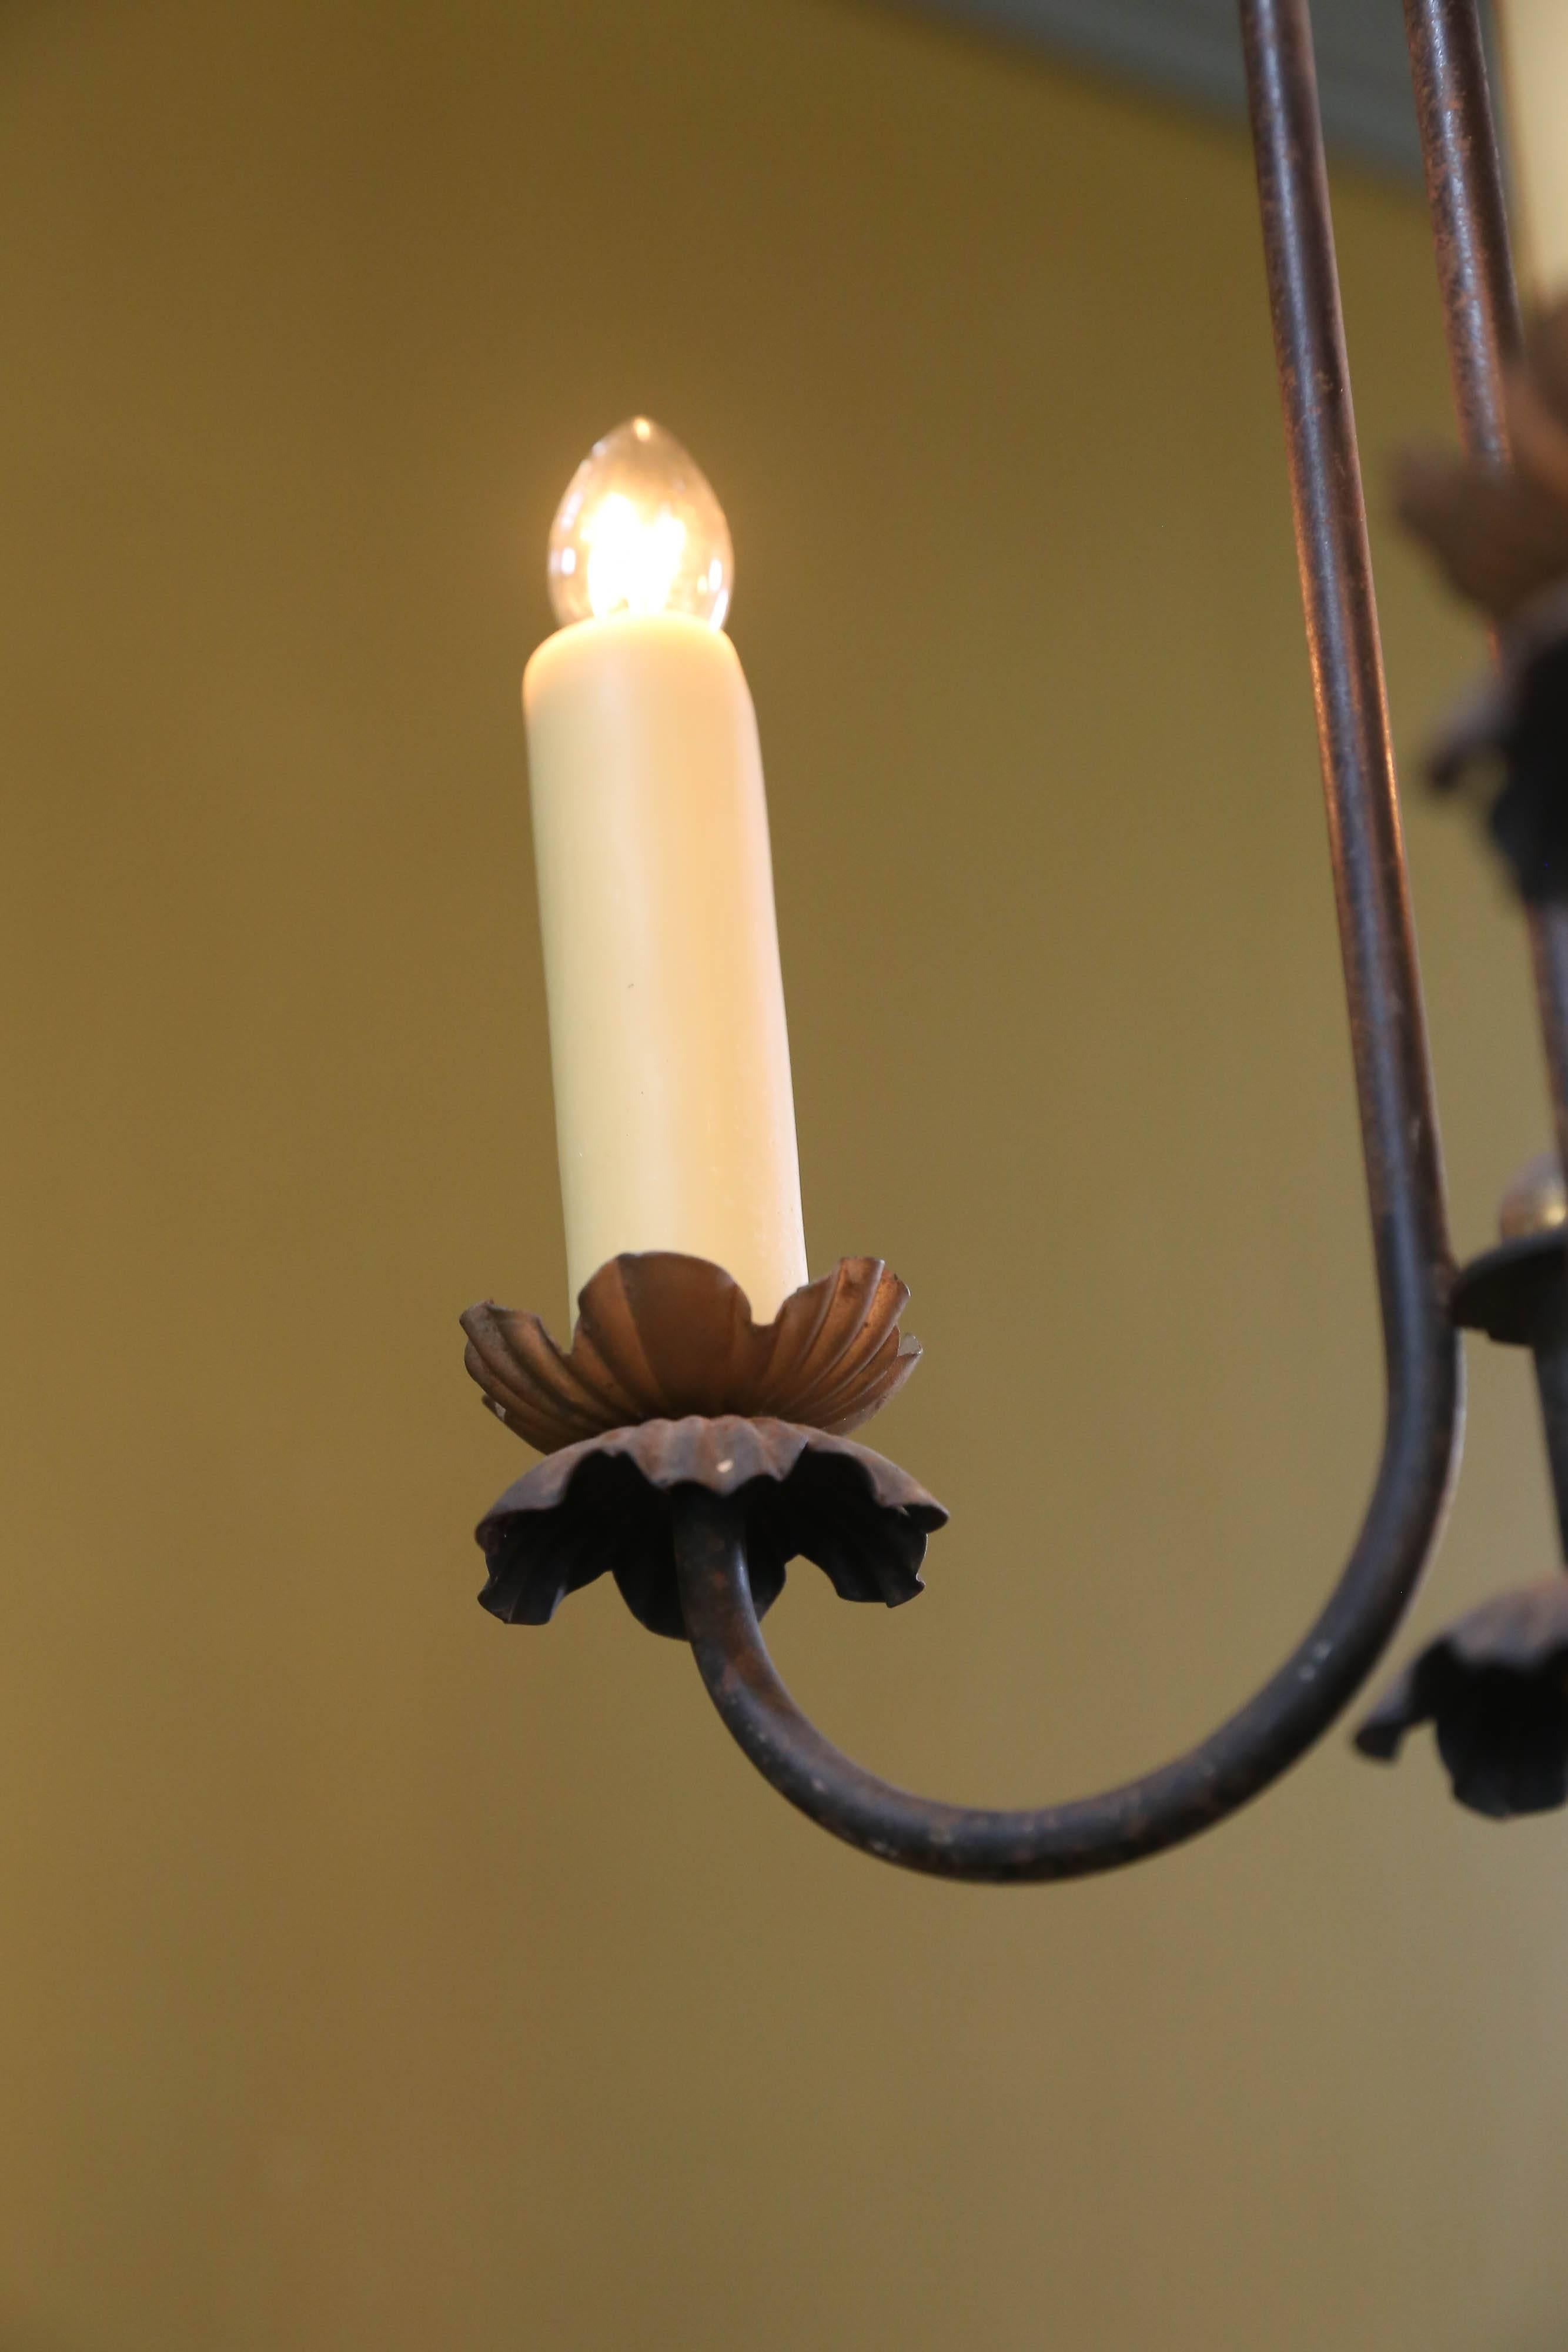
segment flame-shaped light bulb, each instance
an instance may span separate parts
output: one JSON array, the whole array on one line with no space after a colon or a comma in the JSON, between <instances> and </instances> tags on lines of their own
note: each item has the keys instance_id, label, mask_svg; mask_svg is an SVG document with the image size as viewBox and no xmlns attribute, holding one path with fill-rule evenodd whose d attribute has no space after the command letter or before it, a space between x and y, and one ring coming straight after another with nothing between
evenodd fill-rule
<instances>
[{"instance_id":1,"label":"flame-shaped light bulb","mask_svg":"<svg viewBox=\"0 0 1568 2352\"><path fill-rule=\"evenodd\" d=\"M553 609L562 625L618 614L685 614L721 629L733 584L733 551L725 515L706 477L678 440L647 418L637 416L600 439L576 472L558 510L549 538L548 583Z\"/></svg>"},{"instance_id":2,"label":"flame-shaped light bulb","mask_svg":"<svg viewBox=\"0 0 1568 2352\"><path fill-rule=\"evenodd\" d=\"M807 1278L788 1039L772 890L765 787L755 713L737 649L722 629L733 580L730 539L720 507L696 465L668 434L639 416L601 440L570 484L549 541L549 588L560 625L533 651L522 681L570 1296L577 1300L599 1268L621 1255L667 1251L724 1267L764 1323Z\"/></svg>"}]
</instances>

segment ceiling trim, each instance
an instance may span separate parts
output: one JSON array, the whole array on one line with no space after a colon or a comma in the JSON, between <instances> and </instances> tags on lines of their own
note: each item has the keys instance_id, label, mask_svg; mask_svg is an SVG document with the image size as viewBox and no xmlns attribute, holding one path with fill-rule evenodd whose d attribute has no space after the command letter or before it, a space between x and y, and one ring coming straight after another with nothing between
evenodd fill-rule
<instances>
[{"instance_id":1,"label":"ceiling trim","mask_svg":"<svg viewBox=\"0 0 1568 2352\"><path fill-rule=\"evenodd\" d=\"M1201 107L1231 115L1245 111L1245 86L1235 0L914 0L922 11L1012 36ZM1420 162L1399 0L1318 0L1313 11L1321 100L1328 145L1340 155L1387 173L1419 180Z\"/></svg>"}]
</instances>

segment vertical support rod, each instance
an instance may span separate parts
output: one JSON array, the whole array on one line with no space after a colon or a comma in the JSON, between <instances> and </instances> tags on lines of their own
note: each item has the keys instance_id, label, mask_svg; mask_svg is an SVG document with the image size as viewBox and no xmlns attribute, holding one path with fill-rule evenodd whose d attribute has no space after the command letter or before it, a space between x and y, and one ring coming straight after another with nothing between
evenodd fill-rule
<instances>
[{"instance_id":1,"label":"vertical support rod","mask_svg":"<svg viewBox=\"0 0 1568 2352\"><path fill-rule=\"evenodd\" d=\"M1521 345L1521 320L1511 260L1505 189L1489 96L1487 64L1477 0L1403 0L1438 278L1444 303L1450 367L1464 446L1472 457L1501 465L1510 456L1501 372Z\"/></svg>"},{"instance_id":2,"label":"vertical support rod","mask_svg":"<svg viewBox=\"0 0 1568 2352\"><path fill-rule=\"evenodd\" d=\"M1568 1283L1560 1265L1544 1283L1531 1349L1563 1559L1568 1562Z\"/></svg>"},{"instance_id":3,"label":"vertical support rod","mask_svg":"<svg viewBox=\"0 0 1568 2352\"><path fill-rule=\"evenodd\" d=\"M1505 186L1496 135L1478 0L1404 0L1406 26L1455 397L1463 444L1470 457L1501 466L1510 455L1502 371L1521 347L1521 320L1511 258ZM1568 1169L1568 907L1550 905L1526 909L1531 950L1559 1157Z\"/></svg>"},{"instance_id":4,"label":"vertical support rod","mask_svg":"<svg viewBox=\"0 0 1568 2352\"><path fill-rule=\"evenodd\" d=\"M1551 902L1527 909L1530 942L1552 1107L1554 1132L1560 1163L1568 1171L1568 904Z\"/></svg>"},{"instance_id":5,"label":"vertical support rod","mask_svg":"<svg viewBox=\"0 0 1568 2352\"><path fill-rule=\"evenodd\" d=\"M1419 1296L1430 1269L1411 1267L1408 1281L1396 1281L1389 1251L1444 1231L1443 1186L1403 849L1317 100L1307 0L1241 0L1240 12L1305 623L1314 694L1368 1185L1385 1316ZM1417 1217L1392 1218L1391 1203L1420 1202Z\"/></svg>"}]
</instances>

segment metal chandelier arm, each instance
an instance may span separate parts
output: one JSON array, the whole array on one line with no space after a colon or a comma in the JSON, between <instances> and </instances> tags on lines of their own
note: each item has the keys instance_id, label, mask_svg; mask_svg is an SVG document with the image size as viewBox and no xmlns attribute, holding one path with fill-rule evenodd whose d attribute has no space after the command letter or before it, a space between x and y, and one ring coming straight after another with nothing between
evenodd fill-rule
<instances>
[{"instance_id":1,"label":"metal chandelier arm","mask_svg":"<svg viewBox=\"0 0 1568 2352\"><path fill-rule=\"evenodd\" d=\"M1503 371L1519 354L1522 329L1512 263L1504 179L1490 99L1486 47L1477 0L1404 0L1406 32L1458 421L1466 453L1498 466L1510 455ZM1568 904L1555 900L1526 906L1525 912L1559 1158L1568 1166Z\"/></svg>"},{"instance_id":2,"label":"metal chandelier arm","mask_svg":"<svg viewBox=\"0 0 1568 2352\"><path fill-rule=\"evenodd\" d=\"M675 1544L686 1629L708 1692L737 1742L777 1789L822 1826L873 1854L936 1874L993 1881L1055 1880L1114 1868L1182 1841L1221 1820L1272 1782L1322 1736L1364 1682L1395 1631L1434 1542L1457 1456L1461 1412L1458 1347L1448 1312L1450 1265L1439 1153L1403 854L1337 280L1306 0L1240 0L1269 285L1322 769L1385 1359L1387 1402L1382 1457L1364 1523L1337 1587L1297 1649L1256 1696L1197 1748L1138 1780L1104 1792L1041 1810L994 1811L927 1801L882 1780L835 1749L801 1714L770 1663L752 1606L740 1515L733 1501L691 1487L676 1497Z\"/></svg>"}]
</instances>

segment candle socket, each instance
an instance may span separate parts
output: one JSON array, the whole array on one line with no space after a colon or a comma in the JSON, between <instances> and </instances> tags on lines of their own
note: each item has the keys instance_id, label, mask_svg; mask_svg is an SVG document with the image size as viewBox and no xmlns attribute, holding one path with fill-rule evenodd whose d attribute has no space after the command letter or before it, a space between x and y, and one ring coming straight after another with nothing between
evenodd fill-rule
<instances>
[{"instance_id":1,"label":"candle socket","mask_svg":"<svg viewBox=\"0 0 1568 2352\"><path fill-rule=\"evenodd\" d=\"M1535 1584L1506 1590L1439 1633L1394 1680L1355 1733L1355 1746L1370 1759L1393 1762L1408 1731L1430 1720L1458 1801L1494 1820L1559 1807L1568 1801L1568 1580L1560 1573ZM1564 1561L1568 1561L1568 1237L1562 1167L1552 1152L1531 1163L1511 1184L1501 1204L1501 1242L1460 1269L1455 1279L1451 1310L1456 1325L1532 1352Z\"/></svg>"},{"instance_id":2,"label":"candle socket","mask_svg":"<svg viewBox=\"0 0 1568 2352\"><path fill-rule=\"evenodd\" d=\"M771 1324L755 1324L745 1294L721 1266L678 1253L624 1254L599 1269L582 1290L571 1348L559 1350L537 1316L486 1302L465 1312L465 1365L495 1415L547 1456L500 1496L476 1530L490 1572L481 1602L508 1622L546 1622L566 1594L609 1570L641 1622L669 1636L685 1635L671 1527L674 1492L695 1485L741 1502L747 1533L753 1600L759 1615L779 1594L789 1559L803 1555L823 1568L841 1598L899 1603L922 1589L918 1570L928 1533L946 1523L946 1512L921 1486L884 1458L846 1440L909 1378L921 1351L898 1328L908 1290L877 1258L852 1258L790 1295Z\"/></svg>"}]
</instances>

